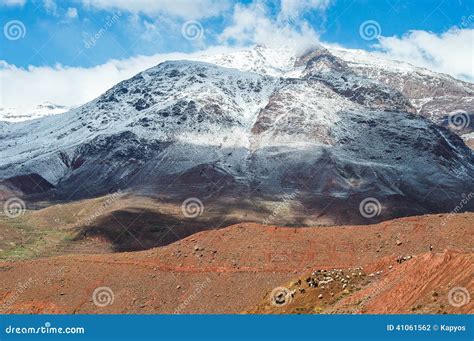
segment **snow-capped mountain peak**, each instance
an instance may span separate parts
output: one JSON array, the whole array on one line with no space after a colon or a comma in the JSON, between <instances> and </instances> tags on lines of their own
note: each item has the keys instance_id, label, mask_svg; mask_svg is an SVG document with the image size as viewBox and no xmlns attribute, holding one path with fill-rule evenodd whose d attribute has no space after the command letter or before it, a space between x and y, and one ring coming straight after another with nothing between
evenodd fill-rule
<instances>
[{"instance_id":1,"label":"snow-capped mountain peak","mask_svg":"<svg viewBox=\"0 0 474 341\"><path fill-rule=\"evenodd\" d=\"M260 198L277 198L285 193L298 191L302 205L311 211L323 209L328 200L357 206L361 197L374 196L386 203L385 217L441 210L463 189L474 183L474 159L472 153L455 134L442 127L446 109L453 103L432 98L439 112L424 112L429 102L420 107L416 105L426 90L426 82L444 82L447 98L459 98L469 111L472 85L439 75L400 73L375 64L371 67L356 62L343 53L333 53L330 48L320 47L300 55L285 49L270 49L260 46L227 55L214 56L196 61L171 61L160 64L116 85L94 100L69 112L32 121L0 124L0 177L4 186L15 186L34 174L48 184L45 195L60 199L98 195L120 188L148 195L163 193L172 196L211 196L218 187L220 196L230 195L253 200ZM434 198L429 197L431 188L442 187L443 191Z\"/></svg>"}]
</instances>

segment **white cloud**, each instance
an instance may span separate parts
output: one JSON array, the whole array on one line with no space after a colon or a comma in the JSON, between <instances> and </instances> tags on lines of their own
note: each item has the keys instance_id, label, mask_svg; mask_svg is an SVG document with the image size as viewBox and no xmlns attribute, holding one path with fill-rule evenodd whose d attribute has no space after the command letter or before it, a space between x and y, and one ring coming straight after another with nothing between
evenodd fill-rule
<instances>
[{"instance_id":1,"label":"white cloud","mask_svg":"<svg viewBox=\"0 0 474 341\"><path fill-rule=\"evenodd\" d=\"M297 50L302 50L318 44L319 40L318 34L312 29L308 23L303 20L298 21L298 24L291 24L286 21L279 18L272 19L268 14L268 9L262 2L255 2L247 6L238 4L234 8L232 23L219 35L219 41L227 43L234 43L242 45L251 44L262 44L271 47L280 47L284 46L291 47Z\"/></svg>"},{"instance_id":2,"label":"white cloud","mask_svg":"<svg viewBox=\"0 0 474 341\"><path fill-rule=\"evenodd\" d=\"M73 19L78 17L78 12L76 8L71 7L67 9L66 16L69 18Z\"/></svg>"},{"instance_id":3,"label":"white cloud","mask_svg":"<svg viewBox=\"0 0 474 341\"><path fill-rule=\"evenodd\" d=\"M159 24L155 23L156 22L151 22L147 20L143 20L144 31L140 34L141 38L146 41L152 41L160 37L160 29Z\"/></svg>"},{"instance_id":4,"label":"white cloud","mask_svg":"<svg viewBox=\"0 0 474 341\"><path fill-rule=\"evenodd\" d=\"M324 10L328 8L331 3L331 0L281 0L281 7L280 16L285 19L289 19L296 18L302 15L305 11L314 10Z\"/></svg>"},{"instance_id":5,"label":"white cloud","mask_svg":"<svg viewBox=\"0 0 474 341\"><path fill-rule=\"evenodd\" d=\"M47 13L54 15L58 14L57 13L57 5L54 0L43 0L43 5Z\"/></svg>"},{"instance_id":6,"label":"white cloud","mask_svg":"<svg viewBox=\"0 0 474 341\"><path fill-rule=\"evenodd\" d=\"M69 106L81 105L95 98L117 83L163 61L173 59L195 59L198 55L218 53L233 50L227 43L234 42L241 44L264 44L268 46L285 46L299 49L318 44L318 35L307 23L302 20L292 24L275 16L271 19L267 14L267 6L260 2L256 2L249 5L236 5L231 19L231 25L226 28L219 37L223 45L192 54L177 53L135 57L125 60L111 60L104 64L89 68L79 67L70 67L59 65L52 67L37 67L19 68L0 59L0 70L1 86L0 107L9 108L20 108L26 111L32 109L41 103L48 102ZM100 8L114 8L132 12L163 13L167 10L170 15L193 17L208 16L218 12L222 5L214 6L217 2L213 0L201 1L151 1L139 0L135 1L109 0L84 0L87 4ZM156 29L156 21L144 20L146 30L143 34L151 39ZM310 7L309 3L291 9L286 5L286 13L296 16L302 8ZM69 7L67 17L77 16L77 10ZM44 5L54 9L54 1L44 2ZM135 20L140 20L139 15L134 15Z\"/></svg>"},{"instance_id":7,"label":"white cloud","mask_svg":"<svg viewBox=\"0 0 474 341\"><path fill-rule=\"evenodd\" d=\"M26 0L2 0L0 3L0 5L9 6L24 6L26 2Z\"/></svg>"},{"instance_id":8,"label":"white cloud","mask_svg":"<svg viewBox=\"0 0 474 341\"><path fill-rule=\"evenodd\" d=\"M17 67L0 60L0 108L20 108L25 111L32 110L39 104L47 102L69 106L81 105L95 98L122 80L127 79L144 70L154 66L166 60L197 59L202 54L215 54L233 50L229 48L216 47L200 52L189 54L180 53L160 54L149 56L139 56L124 60L112 60L104 64L89 68L57 66L53 67L30 67L26 69Z\"/></svg>"},{"instance_id":9,"label":"white cloud","mask_svg":"<svg viewBox=\"0 0 474 341\"><path fill-rule=\"evenodd\" d=\"M104 64L89 68L64 66L19 68L0 59L0 107L32 109L41 103L49 102L70 106L81 105L95 98L115 84L163 61L173 59L196 59L198 55L218 53L232 50L229 45L263 44L272 47L289 47L299 51L319 44L319 35L301 16L309 9L323 10L330 4L330 0L282 0L279 13L271 15L269 8L258 0L247 5L238 4L234 6L229 24L218 37L223 46L209 49L191 54L176 53L147 56L138 56L124 60L111 60ZM442 34L436 34L424 31L412 31L400 37L380 37L377 47L380 54L391 59L400 60L472 81L474 77L472 55L474 40L474 29L453 29ZM167 13L183 18L194 18L212 15L217 9L213 5L218 1L172 1L84 0L91 6L102 8L114 8L137 13ZM145 28L144 37L155 39L157 22L163 22L155 20L143 19ZM77 17L77 8L68 8L66 15L71 18ZM209 4L209 13L202 9L204 3ZM136 20L142 20L139 15L135 15ZM163 20L175 20L166 16ZM12 3L20 0L7 0ZM55 6L52 0L48 5Z\"/></svg>"},{"instance_id":10,"label":"white cloud","mask_svg":"<svg viewBox=\"0 0 474 341\"><path fill-rule=\"evenodd\" d=\"M217 15L228 9L230 4L230 0L83 0L83 5L105 10L116 9L133 13L141 13L149 15L156 15L161 14L170 15L186 19L196 19L212 17Z\"/></svg>"},{"instance_id":11,"label":"white cloud","mask_svg":"<svg viewBox=\"0 0 474 341\"><path fill-rule=\"evenodd\" d=\"M423 31L414 30L409 32L401 37L380 37L378 47L386 57L407 62L439 72L449 74L456 78L474 81L474 63L472 57L472 51L474 51L474 29L460 29L454 28L444 33L439 34Z\"/></svg>"}]
</instances>

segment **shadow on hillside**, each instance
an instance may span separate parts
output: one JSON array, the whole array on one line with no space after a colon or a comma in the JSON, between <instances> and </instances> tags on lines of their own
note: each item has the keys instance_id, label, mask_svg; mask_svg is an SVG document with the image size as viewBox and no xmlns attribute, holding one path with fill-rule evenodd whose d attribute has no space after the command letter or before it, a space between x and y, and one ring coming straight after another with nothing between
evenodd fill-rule
<instances>
[{"instance_id":1,"label":"shadow on hillside","mask_svg":"<svg viewBox=\"0 0 474 341\"><path fill-rule=\"evenodd\" d=\"M226 207L222 205L217 209L210 209L201 216L194 218L188 218L181 214L167 214L146 208L124 208L104 215L95 220L91 225L79 227L80 231L72 241L80 241L89 238L98 238L106 241L111 244L114 252L136 251L143 250L166 245L175 242L195 233L202 231L227 227L227 226L245 221L249 221L254 219L248 219L244 216L236 216L230 212L236 209L230 206ZM262 214L271 214L268 212L262 211Z\"/></svg>"}]
</instances>

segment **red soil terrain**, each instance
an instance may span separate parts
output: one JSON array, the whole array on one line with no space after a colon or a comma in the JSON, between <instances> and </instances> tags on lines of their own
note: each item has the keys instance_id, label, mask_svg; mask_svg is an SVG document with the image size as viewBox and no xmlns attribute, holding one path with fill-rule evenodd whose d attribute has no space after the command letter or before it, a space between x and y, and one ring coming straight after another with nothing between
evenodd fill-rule
<instances>
[{"instance_id":1,"label":"red soil terrain","mask_svg":"<svg viewBox=\"0 0 474 341\"><path fill-rule=\"evenodd\" d=\"M70 255L32 260L0 263L0 313L264 313L474 313L474 306L468 295L474 290L473 247L474 212L454 215L431 215L398 219L374 225L301 228L272 227L251 223L233 225L223 229L201 232L166 246L138 252L89 255ZM271 292L281 286L288 287L292 294L289 304L274 304ZM316 282L329 274L335 278L333 282L315 287L309 287L306 280L313 275Z\"/></svg>"}]
</instances>

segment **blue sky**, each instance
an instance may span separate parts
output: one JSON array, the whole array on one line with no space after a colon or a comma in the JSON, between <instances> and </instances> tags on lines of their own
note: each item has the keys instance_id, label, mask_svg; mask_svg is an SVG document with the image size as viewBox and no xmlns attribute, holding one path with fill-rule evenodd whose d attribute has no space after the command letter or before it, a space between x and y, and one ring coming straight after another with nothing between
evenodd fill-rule
<instances>
[{"instance_id":1,"label":"blue sky","mask_svg":"<svg viewBox=\"0 0 474 341\"><path fill-rule=\"evenodd\" d=\"M335 44L348 48L365 49L392 59L400 60L448 74L461 80L474 81L474 0L247 0L243 1L213 0L0 0L0 108L23 108L19 111L26 111L46 101L69 106L76 106L91 100L118 82L165 60L188 58L195 54L259 44L275 47L286 46L300 50L319 44Z\"/></svg>"},{"instance_id":2,"label":"blue sky","mask_svg":"<svg viewBox=\"0 0 474 341\"><path fill-rule=\"evenodd\" d=\"M128 11L119 7L96 7L80 1L27 1L23 5L21 0L18 5L1 6L1 21L2 25L11 20L19 20L24 24L26 31L25 37L18 40L8 40L4 34L0 37L0 59L17 66L26 67L30 65L42 66L59 64L71 66L91 66L104 63L111 59L123 59L138 55L150 55L158 53L177 51L187 52L203 48L203 44L198 44L182 37L180 28L182 23L194 17L188 14L171 15L166 12ZM371 49L374 41L362 39L358 32L362 22L370 19L379 22L382 36L400 36L411 30L422 30L437 33L441 33L461 24L463 19L474 13L474 2L457 0L444 1L428 0L409 1L389 0L339 0L330 2L323 10L316 8L307 10L302 16L320 36L321 41L339 44L351 48ZM218 37L225 27L231 24L233 6L238 2L231 2L227 8L209 17L203 14L196 17L204 29L204 42L206 46L219 44ZM121 13L119 20L100 36L100 41L91 48L85 48L85 43L105 26L110 17ZM281 7L278 1L267 1L268 17L276 17Z\"/></svg>"}]
</instances>

